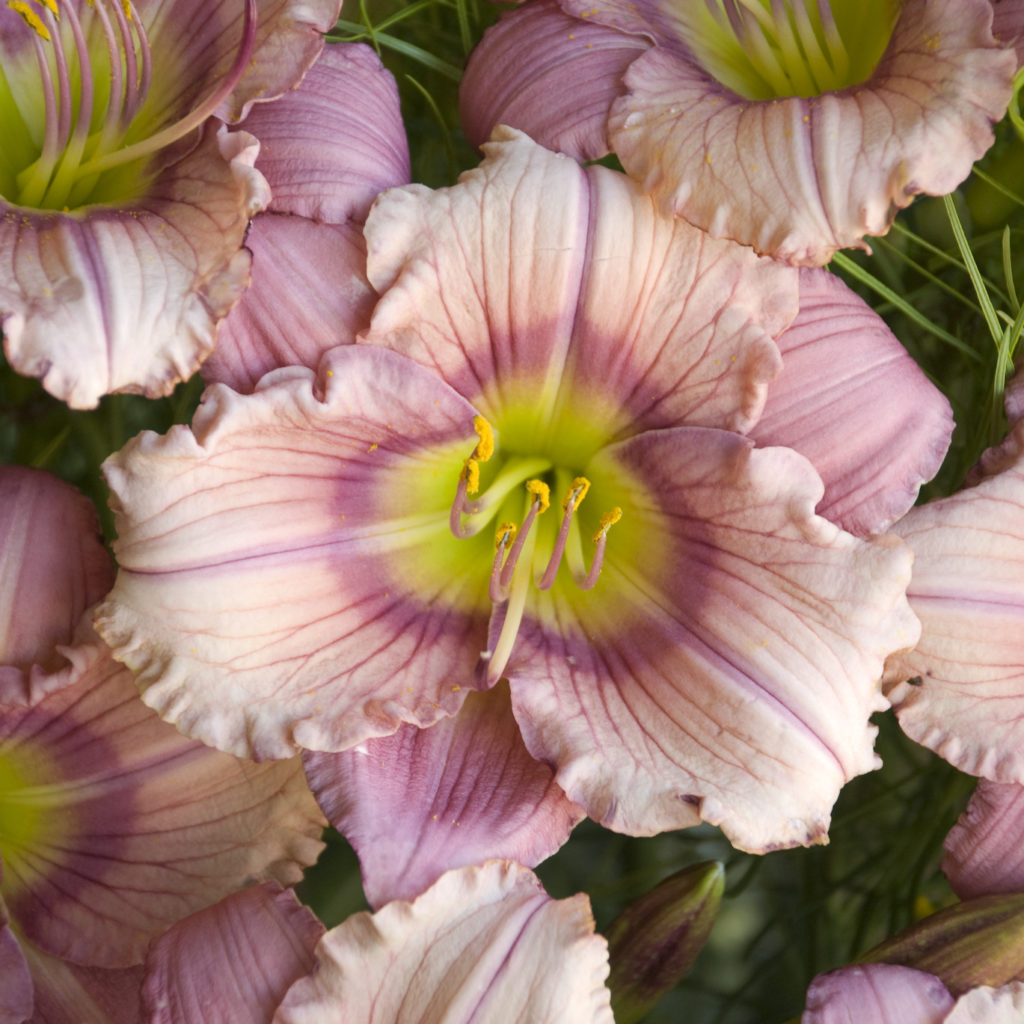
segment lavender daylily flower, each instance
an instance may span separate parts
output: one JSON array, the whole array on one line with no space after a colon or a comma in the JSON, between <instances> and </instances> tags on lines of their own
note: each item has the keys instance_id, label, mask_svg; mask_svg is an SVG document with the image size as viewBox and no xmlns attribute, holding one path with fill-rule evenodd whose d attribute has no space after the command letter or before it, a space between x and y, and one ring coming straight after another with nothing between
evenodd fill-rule
<instances>
[{"instance_id":1,"label":"lavender daylily flower","mask_svg":"<svg viewBox=\"0 0 1024 1024\"><path fill-rule=\"evenodd\" d=\"M93 407L103 394L124 390L158 396L192 373L212 348L216 326L248 283L249 254L241 248L250 217L270 199L266 182L253 166L259 143L247 132L230 133L210 115L236 120L257 100L270 99L294 85L322 47L322 35L337 15L339 0L249 0L245 3L145 0L136 3L13 0L0 10L0 111L6 136L0 154L0 307L6 356L16 371L41 378L47 390L76 407Z\"/></svg>"},{"instance_id":2,"label":"lavender daylily flower","mask_svg":"<svg viewBox=\"0 0 1024 1024\"><path fill-rule=\"evenodd\" d=\"M666 213L679 214L718 237L729 237L796 265L823 265L839 247L864 246L863 236L885 234L896 212L919 193L944 194L954 190L993 141L991 124L1006 112L1017 62L1014 52L993 36L991 0L831 0L711 0L680 3L652 0L538 0L512 12L485 37L469 63L460 100L468 136L475 141L486 137L495 123L508 123L577 157L591 160L609 147Z\"/></svg>"},{"instance_id":3,"label":"lavender daylily flower","mask_svg":"<svg viewBox=\"0 0 1024 1024\"><path fill-rule=\"evenodd\" d=\"M469 692L509 679L513 711L531 756L556 767L556 784L595 820L638 835L710 820L746 849L822 841L837 792L846 779L875 766L869 715L883 705L876 685L886 653L914 645L918 627L905 602L910 553L891 537L860 541L812 512L824 489L808 460L785 448L756 449L741 433L755 424L780 359L774 340L796 313L796 272L659 215L625 176L551 155L515 132L499 134L481 168L449 190L393 189L379 199L367 222L369 280L382 296L364 343L334 349L314 372L298 367L271 372L248 397L214 385L190 429L141 435L106 464L118 516L119 581L97 615L98 629L136 674L146 701L188 734L234 752L285 758L298 746L321 751L349 750L410 723L425 727L459 710Z\"/></svg>"}]
</instances>

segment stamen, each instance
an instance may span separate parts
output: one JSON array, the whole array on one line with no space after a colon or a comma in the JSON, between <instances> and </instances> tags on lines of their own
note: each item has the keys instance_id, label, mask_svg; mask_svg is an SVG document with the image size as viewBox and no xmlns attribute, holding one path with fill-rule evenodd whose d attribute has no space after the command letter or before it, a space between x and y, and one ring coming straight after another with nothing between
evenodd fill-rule
<instances>
[{"instance_id":1,"label":"stamen","mask_svg":"<svg viewBox=\"0 0 1024 1024\"><path fill-rule=\"evenodd\" d=\"M25 0L7 0L7 7L21 16L27 25L43 40L47 42L51 42L51 33L40 17L29 5Z\"/></svg>"},{"instance_id":2,"label":"stamen","mask_svg":"<svg viewBox=\"0 0 1024 1024\"><path fill-rule=\"evenodd\" d=\"M583 477L577 477L572 482L562 504L564 512L561 526L551 555L544 573L537 585L540 590L549 589L553 584L564 553L574 515L590 487L590 481Z\"/></svg>"},{"instance_id":3,"label":"stamen","mask_svg":"<svg viewBox=\"0 0 1024 1024\"><path fill-rule=\"evenodd\" d=\"M585 580L577 582L581 589L588 590L593 588L597 581L602 567L606 544L607 530L620 520L622 515L621 508L615 506L612 510L602 515L599 528L593 537L596 547L590 570Z\"/></svg>"},{"instance_id":4,"label":"stamen","mask_svg":"<svg viewBox=\"0 0 1024 1024\"><path fill-rule=\"evenodd\" d=\"M527 490L533 497L522 525L502 569L500 577L500 583L503 588L507 588L510 583L527 537L531 534L531 528L537 516L547 510L550 505L550 488L542 481L533 479L526 482Z\"/></svg>"},{"instance_id":5,"label":"stamen","mask_svg":"<svg viewBox=\"0 0 1024 1024\"><path fill-rule=\"evenodd\" d=\"M182 138L198 127L210 117L234 89L248 65L254 45L256 30L256 0L245 0L243 35L232 66L212 94L183 118L146 139L113 152L104 153L81 165L77 174L79 178L99 173L148 156Z\"/></svg>"}]
</instances>

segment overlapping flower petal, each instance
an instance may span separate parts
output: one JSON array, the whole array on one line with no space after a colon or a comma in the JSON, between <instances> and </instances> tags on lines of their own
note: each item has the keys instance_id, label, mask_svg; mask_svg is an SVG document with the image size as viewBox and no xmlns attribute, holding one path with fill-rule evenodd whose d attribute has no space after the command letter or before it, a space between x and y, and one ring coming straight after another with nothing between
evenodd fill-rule
<instances>
[{"instance_id":1,"label":"overlapping flower petal","mask_svg":"<svg viewBox=\"0 0 1024 1024\"><path fill-rule=\"evenodd\" d=\"M503 857L532 868L563 844L584 812L569 801L555 783L553 770L527 752L512 713L507 683L485 694L471 693L458 713L425 730L407 724L394 733L340 754L303 753L303 761L310 787L331 823L346 836L360 857L364 890L371 906L378 907L392 899L411 899L427 889L445 870Z\"/></svg>"},{"instance_id":2,"label":"overlapping flower petal","mask_svg":"<svg viewBox=\"0 0 1024 1024\"><path fill-rule=\"evenodd\" d=\"M214 1019L257 1024L270 1021L284 994L293 983L310 972L314 965L313 950L325 930L310 910L299 903L293 892L269 882L240 891L179 922L153 943L147 959L143 996L148 1024L171 1024Z\"/></svg>"},{"instance_id":3,"label":"overlapping flower petal","mask_svg":"<svg viewBox=\"0 0 1024 1024\"><path fill-rule=\"evenodd\" d=\"M879 316L837 277L823 270L804 269L800 278L800 308L795 320L777 340L784 359L782 373L772 382L764 413L749 435L759 444L788 446L808 457L825 482L825 494L817 511L857 536L883 532L912 506L922 483L936 475L948 448L954 426L949 402L928 379Z\"/></svg>"},{"instance_id":4,"label":"overlapping flower petal","mask_svg":"<svg viewBox=\"0 0 1024 1024\"><path fill-rule=\"evenodd\" d=\"M1024 421L1018 423L1005 443L989 452L983 462L986 474L975 486L913 510L893 528L914 549L914 570L908 596L922 623L922 639L916 649L893 659L886 669L887 690L905 732L962 770L1000 782L1024 782L1024 730L1018 710L1024 703Z\"/></svg>"},{"instance_id":5,"label":"overlapping flower petal","mask_svg":"<svg viewBox=\"0 0 1024 1024\"><path fill-rule=\"evenodd\" d=\"M262 148L257 163L275 193L267 211L256 218L245 242L253 255L252 285L220 327L216 350L201 368L205 381L227 383L236 390L251 391L264 373L279 366L304 365L315 369L326 349L349 342L367 325L377 296L366 280L366 247L359 227L373 199L383 189L409 181L409 155L394 82L371 49L362 45L328 45L299 88L275 103L257 106L246 120L246 128L259 136Z\"/></svg>"},{"instance_id":6,"label":"overlapping flower petal","mask_svg":"<svg viewBox=\"0 0 1024 1024\"><path fill-rule=\"evenodd\" d=\"M608 971L606 942L593 933L593 921L585 895L552 901L530 871L510 862L492 861L480 866L449 872L414 902L391 902L374 914L357 914L326 934L316 951L317 971L291 987L274 1019L274 1024L320 1024L340 1020L377 1024L503 1024L509 1020L558 1021L567 1024L611 1024L610 993L603 983Z\"/></svg>"},{"instance_id":7,"label":"overlapping flower petal","mask_svg":"<svg viewBox=\"0 0 1024 1024\"><path fill-rule=\"evenodd\" d=\"M95 508L79 491L44 471L12 466L0 467L0 660L0 705L29 704L64 680L56 670L67 664L56 646L70 643L83 612L107 593L114 580L114 568L102 542Z\"/></svg>"}]
</instances>

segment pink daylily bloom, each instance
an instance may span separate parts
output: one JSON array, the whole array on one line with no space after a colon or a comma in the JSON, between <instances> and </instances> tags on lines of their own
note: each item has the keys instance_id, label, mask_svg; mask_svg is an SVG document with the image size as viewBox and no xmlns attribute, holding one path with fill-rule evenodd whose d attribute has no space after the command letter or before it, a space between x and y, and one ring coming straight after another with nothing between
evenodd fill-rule
<instances>
[{"instance_id":1,"label":"pink daylily bloom","mask_svg":"<svg viewBox=\"0 0 1024 1024\"><path fill-rule=\"evenodd\" d=\"M921 641L914 650L894 657L886 667L886 688L905 733L963 770L1002 783L1024 783L1024 728L1020 711L1024 711L1024 421L1019 421L1005 442L983 456L978 483L944 499L914 509L893 528L914 550L914 569L908 596L922 623Z\"/></svg>"},{"instance_id":2,"label":"pink daylily bloom","mask_svg":"<svg viewBox=\"0 0 1024 1024\"><path fill-rule=\"evenodd\" d=\"M879 316L842 281L825 270L807 268L800 272L800 309L792 325L777 339L783 358L782 373L772 382L764 413L749 435L759 444L788 446L808 457L825 482L825 494L816 511L858 536L884 532L913 505L921 485L936 474L948 449L954 425L949 401L929 380Z\"/></svg>"},{"instance_id":3,"label":"pink daylily bloom","mask_svg":"<svg viewBox=\"0 0 1024 1024\"><path fill-rule=\"evenodd\" d=\"M269 1024L287 989L315 967L313 952L325 929L310 910L299 903L293 892L269 882L240 891L176 924L152 944L146 961L146 977L142 992L147 1024L180 1024L210 1020L244 1022L248 1024Z\"/></svg>"},{"instance_id":4,"label":"pink daylily bloom","mask_svg":"<svg viewBox=\"0 0 1024 1024\"><path fill-rule=\"evenodd\" d=\"M261 105L248 116L245 127L259 137L262 148L256 164L274 190L269 209L255 218L245 245L253 253L252 284L221 326L215 352L202 366L206 382L221 382L241 391L251 391L267 370L286 365L317 366L324 351L356 337L368 324L377 295L366 280L366 257L361 225L372 201L381 190L409 181L409 155L394 81L369 46L340 44L327 46L299 88L273 104Z\"/></svg>"},{"instance_id":5,"label":"pink daylily bloom","mask_svg":"<svg viewBox=\"0 0 1024 1024\"><path fill-rule=\"evenodd\" d=\"M550 899L531 872L511 862L494 861L449 872L414 902L390 902L375 914L359 913L325 935L316 950L317 970L291 987L273 1019L274 1024L331 1024L340 1020L368 1024L487 1024L510 1021L557 1022L561 1024L612 1024L609 990L603 985L608 973L607 943L595 933L588 900L583 894L563 900Z\"/></svg>"},{"instance_id":6,"label":"pink daylily bloom","mask_svg":"<svg viewBox=\"0 0 1024 1024\"><path fill-rule=\"evenodd\" d=\"M48 391L76 407L92 408L105 393L127 391L160 396L194 371L213 346L215 328L248 283L250 255L241 248L250 217L270 200L266 182L253 166L259 143L247 132L229 133L209 115L238 116L257 98L268 99L291 87L310 65L338 11L338 0L274 0L206 3L142 0L136 5L103 0L98 4L62 0L55 11L17 2L0 9L0 52L4 68L0 104L6 135L0 158L0 309L6 356L16 371L41 378Z\"/></svg>"},{"instance_id":7,"label":"pink daylily bloom","mask_svg":"<svg viewBox=\"0 0 1024 1024\"><path fill-rule=\"evenodd\" d=\"M149 941L179 919L259 877L294 883L319 852L322 820L296 760L259 765L238 760L183 737L142 704L131 676L94 637L84 634L64 652L71 662L69 682L28 709L0 708L0 857L4 869L0 893L19 934L45 952L83 966L124 967L142 962Z\"/></svg>"},{"instance_id":8,"label":"pink daylily bloom","mask_svg":"<svg viewBox=\"0 0 1024 1024\"><path fill-rule=\"evenodd\" d=\"M531 868L559 849L584 814L556 786L552 768L532 758L522 742L512 711L507 683L485 693L471 693L457 714L426 729L404 724L393 736L378 738L340 754L304 752L303 761L310 787L331 824L344 834L359 855L366 899L375 908L392 899L413 899L447 870L492 859L511 859Z\"/></svg>"},{"instance_id":9,"label":"pink daylily bloom","mask_svg":"<svg viewBox=\"0 0 1024 1024\"><path fill-rule=\"evenodd\" d=\"M991 125L1005 113L1017 58L991 34L993 8L989 0L873 0L868 6L846 2L771 4L735 0L669 5L662 0L560 0L564 11L585 23L603 26L654 44L629 64L620 86L603 53L581 53L573 32L555 24L542 47L534 44L532 25L540 17L525 7L515 11L485 40L470 67L469 85L478 95L462 99L471 134L485 134L489 116L525 130L545 145L583 141L589 158L600 136L592 112L576 118L579 86L553 90L531 109L518 102L539 75L563 81L556 67L573 68L577 82L603 75L598 94L619 93L608 109L607 137L626 170L653 194L666 213L679 214L718 237L729 237L796 265L823 265L839 247L864 246L863 236L885 234L896 212L919 193L944 194L954 190L993 141ZM506 66L514 49L520 53L515 79L494 80L488 68Z\"/></svg>"},{"instance_id":10,"label":"pink daylily bloom","mask_svg":"<svg viewBox=\"0 0 1024 1024\"><path fill-rule=\"evenodd\" d=\"M84 611L107 593L114 581L114 568L101 538L98 518L92 503L73 487L44 471L12 466L0 467L0 705L30 704L65 680L58 670L68 663L56 647L70 643Z\"/></svg>"},{"instance_id":11,"label":"pink daylily bloom","mask_svg":"<svg viewBox=\"0 0 1024 1024\"><path fill-rule=\"evenodd\" d=\"M941 981L933 975L906 967L887 964L866 964L842 969L817 977L811 984L801 1024L906 1024L968 1024L983 1021L987 1024L1019 1024L1024 1007L1024 984L1014 983L997 988L981 986L954 998Z\"/></svg>"},{"instance_id":12,"label":"pink daylily bloom","mask_svg":"<svg viewBox=\"0 0 1024 1024\"><path fill-rule=\"evenodd\" d=\"M659 215L625 176L553 155L508 131L491 144L487 161L450 190L393 189L378 200L367 222L369 280L382 295L365 342L329 352L316 375L302 367L274 371L248 397L211 387L190 431L140 436L106 464L119 518L119 581L96 617L99 630L137 675L145 700L182 730L224 749L282 758L299 746L324 752L350 749L409 723L425 727L458 711L469 692L509 679L513 710L531 756L556 767L556 783L574 803L608 826L640 835L710 820L746 849L821 841L837 791L848 778L875 766L869 715L883 704L877 686L886 653L914 645L919 628L905 601L910 552L892 537L862 542L813 513L823 486L807 459L786 448L757 449L738 432L754 426L780 359L773 339L795 315L797 272Z\"/></svg>"}]
</instances>

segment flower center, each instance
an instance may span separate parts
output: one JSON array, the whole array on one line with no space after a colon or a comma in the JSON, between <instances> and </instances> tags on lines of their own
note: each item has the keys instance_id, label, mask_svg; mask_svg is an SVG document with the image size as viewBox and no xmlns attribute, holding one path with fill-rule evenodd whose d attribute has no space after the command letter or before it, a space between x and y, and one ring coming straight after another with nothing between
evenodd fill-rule
<instances>
[{"instance_id":1,"label":"flower center","mask_svg":"<svg viewBox=\"0 0 1024 1024\"><path fill-rule=\"evenodd\" d=\"M903 0L784 0L706 0L686 5L676 12L683 37L700 63L716 80L744 98L756 100L794 96L809 97L859 84L871 76L887 46Z\"/></svg>"},{"instance_id":2,"label":"flower center","mask_svg":"<svg viewBox=\"0 0 1024 1024\"><path fill-rule=\"evenodd\" d=\"M145 170L151 156L194 131L211 115L235 87L251 56L256 29L255 0L246 0L243 35L232 69L182 118L170 123L149 103L153 70L150 41L132 0L7 0L7 7L23 19L31 46L5 57L0 74L0 113L7 137L0 158L0 196L16 206L69 211L90 204L131 200L143 194L155 175Z\"/></svg>"},{"instance_id":3,"label":"flower center","mask_svg":"<svg viewBox=\"0 0 1024 1024\"><path fill-rule=\"evenodd\" d=\"M531 587L546 591L552 587L564 563L577 586L588 591L596 585L603 563L608 529L621 518L621 508L615 507L603 513L591 538L595 548L588 569L584 557L579 509L590 488L590 481L542 456L514 456L503 460L480 498L481 463L490 462L495 452L494 432L486 419L477 415L473 425L480 439L471 456L465 461L450 514L450 529L455 538L473 537L497 519L494 554L489 583L489 596L494 605L505 605L505 615L499 637L488 657L487 681L491 685L501 677L513 647ZM562 513L557 530L545 514L550 509L552 484L564 495L561 504ZM526 499L518 488L525 485Z\"/></svg>"}]
</instances>

